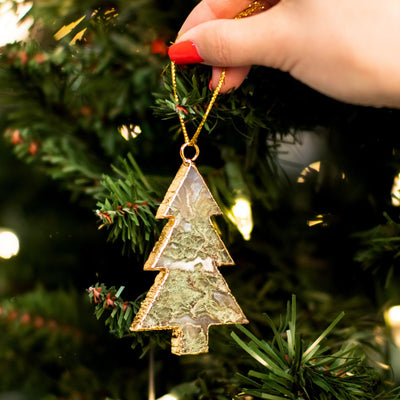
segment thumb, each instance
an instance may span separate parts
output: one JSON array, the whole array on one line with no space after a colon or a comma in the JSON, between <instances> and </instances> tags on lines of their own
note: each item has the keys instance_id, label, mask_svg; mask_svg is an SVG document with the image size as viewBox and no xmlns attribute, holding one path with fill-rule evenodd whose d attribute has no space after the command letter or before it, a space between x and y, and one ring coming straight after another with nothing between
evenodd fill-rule
<instances>
[{"instance_id":1,"label":"thumb","mask_svg":"<svg viewBox=\"0 0 400 400\"><path fill-rule=\"evenodd\" d=\"M282 2L260 14L239 20L223 19L213 20L202 23L185 32L169 49L169 58L177 64L203 63L209 65L221 67L242 67L250 65L262 65L270 67L284 69L289 50L289 46L293 46L293 36L290 32L294 31L293 24L289 23L287 14Z\"/></svg>"}]
</instances>

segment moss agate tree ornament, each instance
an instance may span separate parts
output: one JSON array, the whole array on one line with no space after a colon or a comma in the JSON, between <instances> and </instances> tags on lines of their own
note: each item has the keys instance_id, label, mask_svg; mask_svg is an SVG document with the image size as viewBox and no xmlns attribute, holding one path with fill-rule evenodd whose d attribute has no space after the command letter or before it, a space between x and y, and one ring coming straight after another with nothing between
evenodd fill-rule
<instances>
[{"instance_id":1,"label":"moss agate tree ornament","mask_svg":"<svg viewBox=\"0 0 400 400\"><path fill-rule=\"evenodd\" d=\"M156 217L169 219L144 266L145 271L160 271L141 306L130 328L133 331L172 330L171 350L173 354L180 355L198 354L208 352L209 325L243 324L248 322L217 267L223 265L234 265L233 261L224 244L212 224L210 216L222 214L193 161L182 157L184 161L168 190L157 212Z\"/></svg>"}]
</instances>

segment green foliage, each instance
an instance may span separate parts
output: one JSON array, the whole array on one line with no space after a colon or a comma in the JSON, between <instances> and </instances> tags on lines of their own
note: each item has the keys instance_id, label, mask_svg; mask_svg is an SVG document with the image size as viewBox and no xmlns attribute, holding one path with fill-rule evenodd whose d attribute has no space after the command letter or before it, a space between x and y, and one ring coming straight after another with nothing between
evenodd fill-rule
<instances>
[{"instance_id":1,"label":"green foliage","mask_svg":"<svg viewBox=\"0 0 400 400\"><path fill-rule=\"evenodd\" d=\"M247 344L234 331L231 337L254 359L257 369L248 371L248 377L242 375L244 393L259 398L274 400L293 399L338 399L377 399L376 391L379 380L377 371L367 366L358 346L351 343L345 343L336 351L330 346L321 347L323 342L342 318L344 313L339 315L314 342L307 344L296 330L296 299L293 295L291 306L289 303L285 321L281 321L279 328L267 315L268 322L274 334L273 340L269 342L258 338L243 326L237 326L250 340ZM393 398L399 398L396 394Z\"/></svg>"},{"instance_id":2,"label":"green foliage","mask_svg":"<svg viewBox=\"0 0 400 400\"><path fill-rule=\"evenodd\" d=\"M100 199L97 204L99 208L96 212L100 219L101 223L100 228L105 226L110 228L109 240L114 241L121 238L125 245L130 246L133 251L143 254L146 249L146 244L150 242L153 238L153 232L157 230L154 215L158 204L155 198L155 192L130 153L126 159L120 160L123 170L113 166L113 169L119 178L113 178L109 176L104 176L100 184L104 188L104 192L97 196Z\"/></svg>"},{"instance_id":3,"label":"green foliage","mask_svg":"<svg viewBox=\"0 0 400 400\"><path fill-rule=\"evenodd\" d=\"M132 120L138 123L147 115L152 99L150 92L159 85L160 56L151 53L151 43L158 35L149 26L143 31L143 24L148 23L147 16L152 6L151 2L142 1L122 10L117 19L115 7L100 6L91 11L82 8L83 4L75 5L82 11L74 10L74 16L81 11L85 18L60 41L48 40L45 45L32 41L7 45L0 54L0 129L4 130L6 140L11 143L17 156L29 163L38 165L47 174L63 183L76 199L85 196L99 201L97 213L106 225L112 225L110 240L122 239L124 246L142 254L154 231L153 213L155 205L154 194L132 156L128 155L129 161L122 161L124 172L110 166L109 161L118 162L120 152L126 152L129 148L135 152L141 152L123 140L118 131L119 126L129 125ZM49 12L50 3L37 1L31 11L32 15ZM68 43L79 30L85 30L85 39L73 45ZM129 19L134 17L137 23L127 26ZM50 10L59 13L66 11L62 8ZM71 14L66 14L64 18L71 18Z\"/></svg>"},{"instance_id":4,"label":"green foliage","mask_svg":"<svg viewBox=\"0 0 400 400\"><path fill-rule=\"evenodd\" d=\"M2 390L6 391L14 388L29 391L31 396L42 393L44 387L48 388L54 385L52 381L56 376L62 384L66 377L62 375L65 365L69 364L71 368L71 374L75 374L77 366L75 357L87 343L89 337L85 335L80 324L79 310L87 308L82 298L76 292L60 290L50 291L40 287L15 298L2 300L0 304L0 327L2 334L2 338L0 342L0 367ZM80 367L82 374L86 370L90 375L88 365ZM64 309L63 321L59 317L59 309ZM78 385L72 384L68 392L75 391ZM31 388L36 388L33 392Z\"/></svg>"},{"instance_id":5,"label":"green foliage","mask_svg":"<svg viewBox=\"0 0 400 400\"><path fill-rule=\"evenodd\" d=\"M41 164L43 170L54 178L62 180L74 194L96 195L99 181L109 166L109 162L118 159L115 155L127 149L117 127L134 122L138 125L149 113L149 108L153 101L150 93L160 86L159 72L162 67L160 56L152 53L151 43L159 36L149 24L148 15L153 10L151 1L135 2L128 7L122 7L117 15L115 7L93 2L70 2L69 7L51 2L36 1L29 14L37 17L46 35L46 43L35 40L7 45L0 54L0 129L6 132L6 137L12 144L17 155L28 162ZM67 19L80 14L85 17L70 34L58 41L54 39L54 19L47 21L46 16L49 11L59 14L58 24L74 22ZM77 31L85 29L84 39L70 46L70 41Z\"/></svg>"},{"instance_id":6,"label":"green foliage","mask_svg":"<svg viewBox=\"0 0 400 400\"><path fill-rule=\"evenodd\" d=\"M122 301L121 294L125 287L120 287L117 292L115 287L106 288L104 284L96 284L95 286L88 289L90 300L96 304L95 311L95 315L97 319L101 318L103 314L107 309L111 312L109 316L105 321L105 325L109 326L110 333L120 338L130 334L129 328L140 306L141 300L139 299L133 302L131 301Z\"/></svg>"},{"instance_id":7,"label":"green foliage","mask_svg":"<svg viewBox=\"0 0 400 400\"><path fill-rule=\"evenodd\" d=\"M355 237L360 240L361 244L360 248L355 257L356 261L362 263L363 267L371 270L376 273L383 267L387 276L386 282L389 284L390 280L393 275L396 262L400 255L400 224L396 222L385 212L386 223L376 226L369 230L355 234Z\"/></svg>"},{"instance_id":8,"label":"green foliage","mask_svg":"<svg viewBox=\"0 0 400 400\"><path fill-rule=\"evenodd\" d=\"M144 300L145 294L143 294L134 301L124 301L121 296L124 289L123 285L117 290L114 286L108 288L103 284L97 283L88 289L88 294L91 302L95 304L95 309L94 313L97 319L101 319L104 313L107 313L108 315L104 322L109 328L109 332L118 338L124 338L129 337L131 341L133 350L137 346L142 347L144 355L149 349L151 345L157 345L163 348L169 346L169 337L163 333L154 335L153 333L139 333L130 331L129 329L135 316L139 310L141 302Z\"/></svg>"},{"instance_id":9,"label":"green foliage","mask_svg":"<svg viewBox=\"0 0 400 400\"><path fill-rule=\"evenodd\" d=\"M174 98L172 84L171 69L169 64L163 71L163 78L165 92L155 93L155 103L154 107L155 114L166 120L173 119L176 124L178 113L182 116L187 124L195 130L200 123L213 93L208 88L208 82L211 76L209 69L198 67L186 68L188 67L177 67L176 78L176 89L180 103L177 104ZM227 117L229 113L225 113L214 106L204 126L205 130L210 133L217 123L216 117L222 118ZM175 125L174 130L178 130L178 125Z\"/></svg>"},{"instance_id":10,"label":"green foliage","mask_svg":"<svg viewBox=\"0 0 400 400\"><path fill-rule=\"evenodd\" d=\"M182 140L176 112L186 117L191 133L202 116L211 94L207 88L211 73L208 66L181 67L177 71L179 105L175 104L165 50L195 2L148 0L34 0L29 15L36 19L29 40L0 48L0 126L6 145L0 147L0 226L10 226L22 234L20 257L0 263L0 332L0 392L24 390L28 397L71 400L109 398L132 400L143 398L148 383L147 364L140 356L151 346L155 352L157 393L175 392L186 399L230 399L239 392L236 371L248 372L242 357L222 326L211 330L210 355L176 359L168 353L170 332L133 334L128 328L142 297L130 302L121 298L120 281L133 298L149 288L154 277L142 271L142 262L159 233L154 213L180 162L179 147ZM398 225L381 217L388 210L392 180L398 168L400 112L393 110L356 107L330 100L278 71L254 67L243 85L232 93L219 96L199 141L201 151L198 166L225 214L240 191L251 199L255 226L251 241L244 242L231 223L218 226L238 267L223 271L234 294L252 323L249 343L241 342L244 348L273 363L272 370L254 360L253 374L245 378L248 389L265 396L289 397L315 394L314 399L348 395L357 398L370 389L365 398L397 400L399 391L381 383L381 375L391 380L377 365L388 363L386 333L381 312L387 302L394 303L398 292L397 248ZM302 146L298 132L309 129L324 138L327 151L314 155L330 168L312 173L303 184L290 183L278 158L286 152L308 153L308 145ZM293 311L285 324L279 322L283 299L295 292L303 310L296 328ZM315 335L331 323L339 308L346 311L345 327L338 327L314 347ZM117 287L97 283L89 292L97 316L105 321L107 330L92 317L92 308L78 295L94 280L118 282ZM140 126L141 135L122 138L121 127ZM115 245L102 243L108 237L97 229L91 209ZM135 257L121 257L119 242L135 253ZM5 156L11 149L28 167ZM46 176L56 180L63 189L60 193L47 181ZM309 219L322 220L324 224L307 226ZM330 179L328 169L346 178ZM97 304L92 294L101 287ZM273 339L268 323L276 327ZM368 232L355 238L354 232ZM67 201L69 192L75 202ZM139 268L131 267L139 259Z\"/></svg>"}]
</instances>

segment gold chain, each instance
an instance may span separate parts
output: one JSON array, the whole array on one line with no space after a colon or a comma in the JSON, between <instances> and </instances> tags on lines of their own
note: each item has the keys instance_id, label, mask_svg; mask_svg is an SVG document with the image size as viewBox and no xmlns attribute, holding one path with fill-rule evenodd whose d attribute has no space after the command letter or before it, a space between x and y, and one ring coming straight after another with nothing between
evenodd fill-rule
<instances>
[{"instance_id":1,"label":"gold chain","mask_svg":"<svg viewBox=\"0 0 400 400\"><path fill-rule=\"evenodd\" d=\"M182 158L184 158L183 154L184 148L188 146L195 147L196 151L196 159L199 151L196 143L199 135L215 102L216 99L223 85L227 69L223 68L218 84L212 95L211 99L209 103L201 121L191 140L187 131L183 115L178 112L178 115L184 137L185 143L181 148L181 152ZM243 18L264 10L265 8L264 4L260 1L256 0L249 4L249 6L235 17L235 19ZM174 62L171 62L171 71L173 92L175 101L178 106L179 104L179 98L177 94L176 71L176 67Z\"/></svg>"}]
</instances>

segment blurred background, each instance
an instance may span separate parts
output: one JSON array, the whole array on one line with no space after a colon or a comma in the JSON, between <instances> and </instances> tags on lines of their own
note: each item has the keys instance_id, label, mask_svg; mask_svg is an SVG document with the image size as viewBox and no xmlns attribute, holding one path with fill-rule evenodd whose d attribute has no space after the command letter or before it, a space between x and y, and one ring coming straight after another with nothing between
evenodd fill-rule
<instances>
[{"instance_id":1,"label":"blurred background","mask_svg":"<svg viewBox=\"0 0 400 400\"><path fill-rule=\"evenodd\" d=\"M170 355L170 332L131 333L128 328L144 296L156 276L142 267L164 224L154 219L155 211L180 165L179 149L182 142L177 113L184 115L191 129L198 124L210 96L207 87L211 71L203 66L178 69L179 109L173 101L166 49L196 1L122 0L48 0L20 1L2 0L0 8L0 399L203 399L262 398L260 392L248 392L237 372L247 376L249 369L264 370L251 355L241 349L230 335L235 326L217 327L210 329L210 354L180 357ZM332 391L322 397L315 375L306 378L309 397L295 385L282 398L376 398L395 399L400 372L400 346L399 233L400 112L396 110L350 106L324 97L276 70L254 68L240 90L219 97L199 141L201 153L197 164L225 215L214 222L237 266L219 269L250 322L248 330L272 345L277 342L265 314L278 324L286 314L286 304L296 293L298 332L305 344L316 340L342 310L346 314L326 340L329 355L342 346L350 346L354 365L346 371L370 392L344 397ZM326 364L306 366L320 375ZM329 383L338 390L345 380L338 377Z\"/></svg>"}]
</instances>

